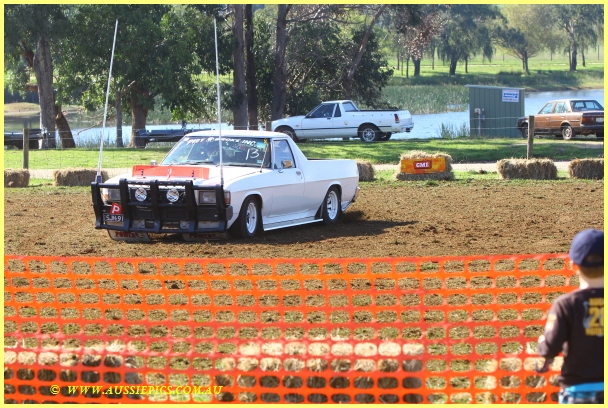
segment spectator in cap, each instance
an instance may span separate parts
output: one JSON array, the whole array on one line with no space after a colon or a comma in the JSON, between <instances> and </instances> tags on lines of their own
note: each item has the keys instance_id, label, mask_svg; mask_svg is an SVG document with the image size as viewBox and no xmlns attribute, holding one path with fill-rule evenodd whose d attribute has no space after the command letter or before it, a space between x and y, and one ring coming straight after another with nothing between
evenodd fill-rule
<instances>
[{"instance_id":1,"label":"spectator in cap","mask_svg":"<svg viewBox=\"0 0 608 408\"><path fill-rule=\"evenodd\" d=\"M587 229L576 234L571 244L569 254L573 269L580 277L580 286L577 290L561 296L554 301L548 314L544 334L538 339L538 354L545 358L544 365L536 371L547 372L556 355L563 351L564 361L558 380L561 388L559 396L559 403L603 403L604 359L603 322L604 279L604 232L594 229Z\"/></svg>"}]
</instances>

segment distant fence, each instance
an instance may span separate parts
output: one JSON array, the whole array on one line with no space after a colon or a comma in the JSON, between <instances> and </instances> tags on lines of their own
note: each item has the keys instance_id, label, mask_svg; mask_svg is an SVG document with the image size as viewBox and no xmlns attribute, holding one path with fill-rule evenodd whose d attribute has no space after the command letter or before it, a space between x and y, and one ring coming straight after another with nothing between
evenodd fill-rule
<instances>
[{"instance_id":1,"label":"distant fence","mask_svg":"<svg viewBox=\"0 0 608 408\"><path fill-rule=\"evenodd\" d=\"M552 300L578 286L577 276L569 269L566 254L411 258L311 259L178 259L34 257L6 255L4 259L4 313L5 403L99 402L146 403L162 402L361 403L556 403L556 377L562 364L559 357L548 374L536 374L536 343Z\"/></svg>"}]
</instances>

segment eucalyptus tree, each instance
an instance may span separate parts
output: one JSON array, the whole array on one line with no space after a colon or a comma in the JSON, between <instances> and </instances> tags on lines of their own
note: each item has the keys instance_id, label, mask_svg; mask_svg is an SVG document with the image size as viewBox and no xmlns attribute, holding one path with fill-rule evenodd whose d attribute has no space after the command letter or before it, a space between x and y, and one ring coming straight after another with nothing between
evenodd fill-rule
<instances>
[{"instance_id":1,"label":"eucalyptus tree","mask_svg":"<svg viewBox=\"0 0 608 408\"><path fill-rule=\"evenodd\" d=\"M552 10L552 15L558 25L567 35L568 40L571 52L570 65L570 71L576 71L577 67L578 49L580 44L585 41L584 38L590 36L589 29L592 27L596 27L603 32L604 8L603 4L557 4L551 6Z\"/></svg>"},{"instance_id":2,"label":"eucalyptus tree","mask_svg":"<svg viewBox=\"0 0 608 408\"><path fill-rule=\"evenodd\" d=\"M215 59L213 17L221 9L217 6L199 5L195 6L147 5L117 5L82 5L76 6L72 17L76 35L72 37L70 45L71 59L68 69L72 74L72 89L81 89L82 104L90 110L98 108L103 104L109 65L114 23L118 18L118 29L113 70L113 89L117 96L117 104L125 104L133 122L129 147L143 146L137 131L145 129L148 113L159 106L169 109L176 120L198 118L207 114L213 103L201 89L200 79L202 71L215 72ZM221 55L220 73L225 73L232 69L230 62L230 37L219 32ZM220 24L218 30L226 30L225 26Z\"/></svg>"},{"instance_id":3,"label":"eucalyptus tree","mask_svg":"<svg viewBox=\"0 0 608 408\"><path fill-rule=\"evenodd\" d=\"M44 141L46 147L55 147L55 129L59 130L60 140L63 148L71 148L75 146L70 126L61 109L61 103L66 101L66 94L62 93L54 82L54 78L58 75L56 65L61 58L64 47L63 41L69 31L69 22L65 6L46 4L7 4L4 8L4 44L5 84L9 89L23 93L27 90L35 91L39 94L40 114L40 127L47 130L50 137L45 136ZM32 75L37 79L35 83L31 82Z\"/></svg>"},{"instance_id":4,"label":"eucalyptus tree","mask_svg":"<svg viewBox=\"0 0 608 408\"><path fill-rule=\"evenodd\" d=\"M414 76L420 76L420 66L424 53L431 45L433 40L441 31L445 23L445 13L442 12L444 7L439 5L393 5L391 10L394 16L394 22L396 34L399 38L399 45L403 47L407 59L411 58L414 64Z\"/></svg>"},{"instance_id":5,"label":"eucalyptus tree","mask_svg":"<svg viewBox=\"0 0 608 408\"><path fill-rule=\"evenodd\" d=\"M449 61L449 75L455 75L458 62L464 60L465 62L472 56L481 51L485 57L491 58L493 54L492 38L487 23L499 17L500 13L497 7L493 5L473 4L454 4L447 7L446 23L439 37L438 52L440 57L444 60Z\"/></svg>"},{"instance_id":6,"label":"eucalyptus tree","mask_svg":"<svg viewBox=\"0 0 608 408\"><path fill-rule=\"evenodd\" d=\"M538 55L541 51L547 47L545 40L547 37L547 31L543 21L546 22L547 16L547 9L546 5L531 4L511 4L503 6L502 12L505 18L495 29L493 34L496 44L505 49L507 53L521 60L523 69L527 75L530 75L529 66L529 59Z\"/></svg>"}]
</instances>

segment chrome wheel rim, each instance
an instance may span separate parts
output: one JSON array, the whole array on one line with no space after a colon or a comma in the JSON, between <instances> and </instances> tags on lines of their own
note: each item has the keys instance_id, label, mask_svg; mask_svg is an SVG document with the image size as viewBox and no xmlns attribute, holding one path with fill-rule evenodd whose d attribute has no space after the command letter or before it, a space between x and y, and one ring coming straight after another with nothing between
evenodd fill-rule
<instances>
[{"instance_id":1,"label":"chrome wheel rim","mask_svg":"<svg viewBox=\"0 0 608 408\"><path fill-rule=\"evenodd\" d=\"M328 195L326 201L326 206L327 216L332 220L333 220L337 217L339 210L339 205L337 193L333 190L328 193Z\"/></svg>"},{"instance_id":2,"label":"chrome wheel rim","mask_svg":"<svg viewBox=\"0 0 608 408\"><path fill-rule=\"evenodd\" d=\"M245 216L245 223L248 234L253 234L257 227L257 209L255 203L252 201L248 204Z\"/></svg>"},{"instance_id":3,"label":"chrome wheel rim","mask_svg":"<svg viewBox=\"0 0 608 408\"><path fill-rule=\"evenodd\" d=\"M364 140L367 141L372 141L374 140L376 135L374 130L367 128L362 131L362 135Z\"/></svg>"}]
</instances>

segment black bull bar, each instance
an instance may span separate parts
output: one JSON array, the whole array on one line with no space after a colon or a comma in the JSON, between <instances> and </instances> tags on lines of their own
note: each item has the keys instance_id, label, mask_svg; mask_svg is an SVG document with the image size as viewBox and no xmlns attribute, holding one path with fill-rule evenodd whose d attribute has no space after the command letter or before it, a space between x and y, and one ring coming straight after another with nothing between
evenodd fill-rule
<instances>
[{"instance_id":1,"label":"black bull bar","mask_svg":"<svg viewBox=\"0 0 608 408\"><path fill-rule=\"evenodd\" d=\"M225 203L223 186L219 185L211 186L195 186L192 180L171 181L149 180L143 180L129 181L123 178L116 184L95 182L91 183L92 198L96 221L94 228L131 232L170 233L190 233L225 232L227 228L227 221L233 217L233 208ZM122 225L118 223L110 224L104 218L104 214L110 214L112 202L105 204L100 193L103 188L118 188L120 195L120 204L122 208ZM161 193L161 187L172 187L183 188L184 194L180 198L176 203L164 202ZM149 186L148 192L150 199L143 202L131 199L130 186ZM197 205L195 195L197 191L215 191L216 204ZM220 223L215 227L198 227L199 221L210 221ZM174 226L182 221L188 221L188 228L181 229ZM145 219L144 225L134 226L133 221L137 219Z\"/></svg>"}]
</instances>

